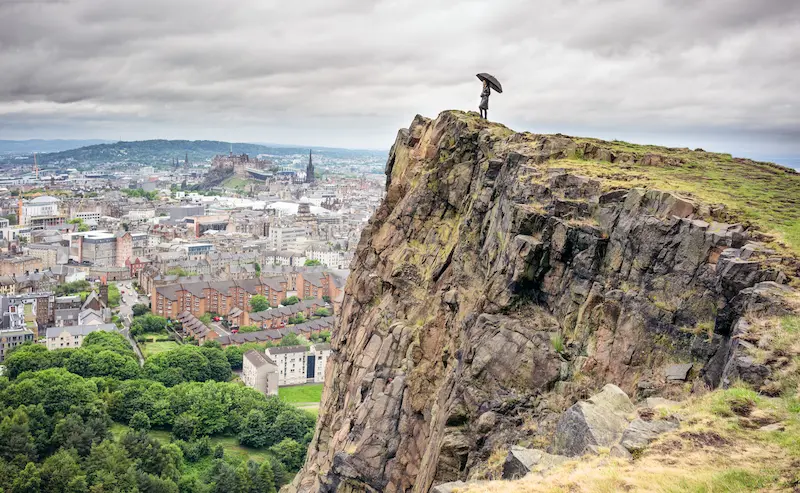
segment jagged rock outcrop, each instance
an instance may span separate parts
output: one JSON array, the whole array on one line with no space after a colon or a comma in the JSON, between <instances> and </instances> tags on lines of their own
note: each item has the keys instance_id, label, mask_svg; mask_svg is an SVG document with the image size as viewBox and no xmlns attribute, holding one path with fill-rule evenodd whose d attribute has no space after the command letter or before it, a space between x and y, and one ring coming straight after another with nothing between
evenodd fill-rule
<instances>
[{"instance_id":1,"label":"jagged rock outcrop","mask_svg":"<svg viewBox=\"0 0 800 493\"><path fill-rule=\"evenodd\" d=\"M708 222L693 201L660 190L608 189L602 181L565 171L558 160L572 156L669 166L671 158L654 154L637 156L559 135L518 134L470 114L444 111L435 121L417 116L408 130L400 130L387 162L387 195L362 235L345 290L316 431L306 463L288 490L307 492L426 492L435 484L464 480L495 450L551 432L561 410L558 398L571 403L605 382L613 382L630 394L645 388L650 396L669 385L664 376L665 365L688 362L713 386L732 373L729 363L739 349L730 341L746 301L732 302L757 283L786 281L783 273L748 255L748 232L742 226ZM692 328L705 325L715 327L710 334Z\"/></svg>"}]
</instances>

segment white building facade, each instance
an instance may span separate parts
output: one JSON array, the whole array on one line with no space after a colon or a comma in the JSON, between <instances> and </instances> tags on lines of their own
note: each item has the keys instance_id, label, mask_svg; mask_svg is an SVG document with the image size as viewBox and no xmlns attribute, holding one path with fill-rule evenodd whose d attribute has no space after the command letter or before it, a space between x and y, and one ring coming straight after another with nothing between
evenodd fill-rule
<instances>
[{"instance_id":1,"label":"white building facade","mask_svg":"<svg viewBox=\"0 0 800 493\"><path fill-rule=\"evenodd\" d=\"M277 395L278 391L278 366L267 355L256 350L250 350L243 354L242 381L248 387L252 388L266 395Z\"/></svg>"},{"instance_id":2,"label":"white building facade","mask_svg":"<svg viewBox=\"0 0 800 493\"><path fill-rule=\"evenodd\" d=\"M270 248L281 251L286 250L297 242L305 239L307 235L306 229L299 227L271 227L269 230L268 236Z\"/></svg>"},{"instance_id":3,"label":"white building facade","mask_svg":"<svg viewBox=\"0 0 800 493\"><path fill-rule=\"evenodd\" d=\"M326 365L330 355L330 344L314 344L309 348L305 346L273 347L266 350L267 356L277 365L278 381L279 386L299 385L309 383L324 383Z\"/></svg>"},{"instance_id":4,"label":"white building facade","mask_svg":"<svg viewBox=\"0 0 800 493\"><path fill-rule=\"evenodd\" d=\"M54 197L48 196L41 196L33 199L28 202L23 204L22 211L22 217L19 224L24 225L28 224L33 219L39 217L46 217L57 216L59 213L59 206L60 200Z\"/></svg>"}]
</instances>

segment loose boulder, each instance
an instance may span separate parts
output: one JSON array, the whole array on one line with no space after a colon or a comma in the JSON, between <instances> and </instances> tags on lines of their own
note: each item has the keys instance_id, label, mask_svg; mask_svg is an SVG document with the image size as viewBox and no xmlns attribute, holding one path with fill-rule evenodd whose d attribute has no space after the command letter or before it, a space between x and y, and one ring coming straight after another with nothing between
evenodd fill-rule
<instances>
[{"instance_id":1,"label":"loose boulder","mask_svg":"<svg viewBox=\"0 0 800 493\"><path fill-rule=\"evenodd\" d=\"M640 419L634 419L624 432L620 444L627 450L632 453L642 450L650 443L656 439L658 435L679 428L676 422L664 420L657 420L647 421Z\"/></svg>"},{"instance_id":2,"label":"loose boulder","mask_svg":"<svg viewBox=\"0 0 800 493\"><path fill-rule=\"evenodd\" d=\"M635 411L635 407L625 393L618 386L608 384L603 387L601 392L593 396L586 401L580 401L569 408L562 416L557 424L552 449L552 453L572 457L582 455L588 446L593 445L603 447L609 447L619 441L629 422L628 416Z\"/></svg>"},{"instance_id":3,"label":"loose boulder","mask_svg":"<svg viewBox=\"0 0 800 493\"><path fill-rule=\"evenodd\" d=\"M610 448L609 455L610 457L614 457L624 459L629 461L633 460L633 456L626 448L619 444L615 444Z\"/></svg>"},{"instance_id":4,"label":"loose boulder","mask_svg":"<svg viewBox=\"0 0 800 493\"><path fill-rule=\"evenodd\" d=\"M666 368L665 373L666 379L669 381L685 381L692 367L692 363L688 363L684 364L676 364L670 365Z\"/></svg>"},{"instance_id":5,"label":"loose boulder","mask_svg":"<svg viewBox=\"0 0 800 493\"><path fill-rule=\"evenodd\" d=\"M553 455L537 449L528 449L517 446L512 446L504 463L502 475L503 479L517 479L523 477L533 470L537 470L542 472L558 465L568 460L568 457Z\"/></svg>"}]
</instances>

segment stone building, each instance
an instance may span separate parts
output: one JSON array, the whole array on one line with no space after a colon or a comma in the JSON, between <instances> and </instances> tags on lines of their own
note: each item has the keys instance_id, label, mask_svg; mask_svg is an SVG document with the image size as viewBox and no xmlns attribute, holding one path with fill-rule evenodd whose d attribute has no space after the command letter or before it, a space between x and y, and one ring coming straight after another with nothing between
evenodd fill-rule
<instances>
[{"instance_id":1,"label":"stone building","mask_svg":"<svg viewBox=\"0 0 800 493\"><path fill-rule=\"evenodd\" d=\"M46 330L46 346L48 350L62 349L67 348L76 348L81 346L83 341L90 333L98 331L105 331L110 332L116 330L116 325L112 324L94 324L90 325L80 325L56 327L51 327Z\"/></svg>"},{"instance_id":2,"label":"stone building","mask_svg":"<svg viewBox=\"0 0 800 493\"><path fill-rule=\"evenodd\" d=\"M0 257L0 276L12 276L25 274L27 272L34 272L42 269L42 262L40 258L28 255L4 255Z\"/></svg>"},{"instance_id":3,"label":"stone building","mask_svg":"<svg viewBox=\"0 0 800 493\"><path fill-rule=\"evenodd\" d=\"M34 335L32 331L24 329L19 329L15 330L0 330L0 362L3 361L8 350L12 348L27 342L32 342L34 339Z\"/></svg>"},{"instance_id":4,"label":"stone building","mask_svg":"<svg viewBox=\"0 0 800 493\"><path fill-rule=\"evenodd\" d=\"M29 256L40 258L41 264L41 268L46 269L52 268L59 264L59 256L61 256L62 263L66 263L66 247L54 244L32 244L25 247L25 253Z\"/></svg>"},{"instance_id":5,"label":"stone building","mask_svg":"<svg viewBox=\"0 0 800 493\"><path fill-rule=\"evenodd\" d=\"M78 247L78 261L82 263L86 262L100 266L115 266L117 261L117 238L114 234L106 232L92 232L77 237Z\"/></svg>"}]
</instances>

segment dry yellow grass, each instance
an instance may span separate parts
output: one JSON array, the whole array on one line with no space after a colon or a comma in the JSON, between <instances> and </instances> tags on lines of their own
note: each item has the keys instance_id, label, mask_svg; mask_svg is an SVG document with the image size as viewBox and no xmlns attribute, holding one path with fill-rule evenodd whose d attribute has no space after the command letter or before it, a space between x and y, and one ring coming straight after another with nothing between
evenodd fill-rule
<instances>
[{"instance_id":1,"label":"dry yellow grass","mask_svg":"<svg viewBox=\"0 0 800 493\"><path fill-rule=\"evenodd\" d=\"M716 391L689 401L676 410L682 421L680 429L662 436L633 462L602 455L577 459L552 470L543 475L533 474L516 481L499 481L461 489L457 493L508 493L649 492L665 493L698 492L795 491L800 484L800 421L796 402L778 399L766 399L746 389L735 388L727 391ZM778 421L784 425L786 431L768 432L753 428L753 420ZM752 410L741 413L742 403L753 406ZM731 409L739 409L739 415Z\"/></svg>"}]
</instances>

